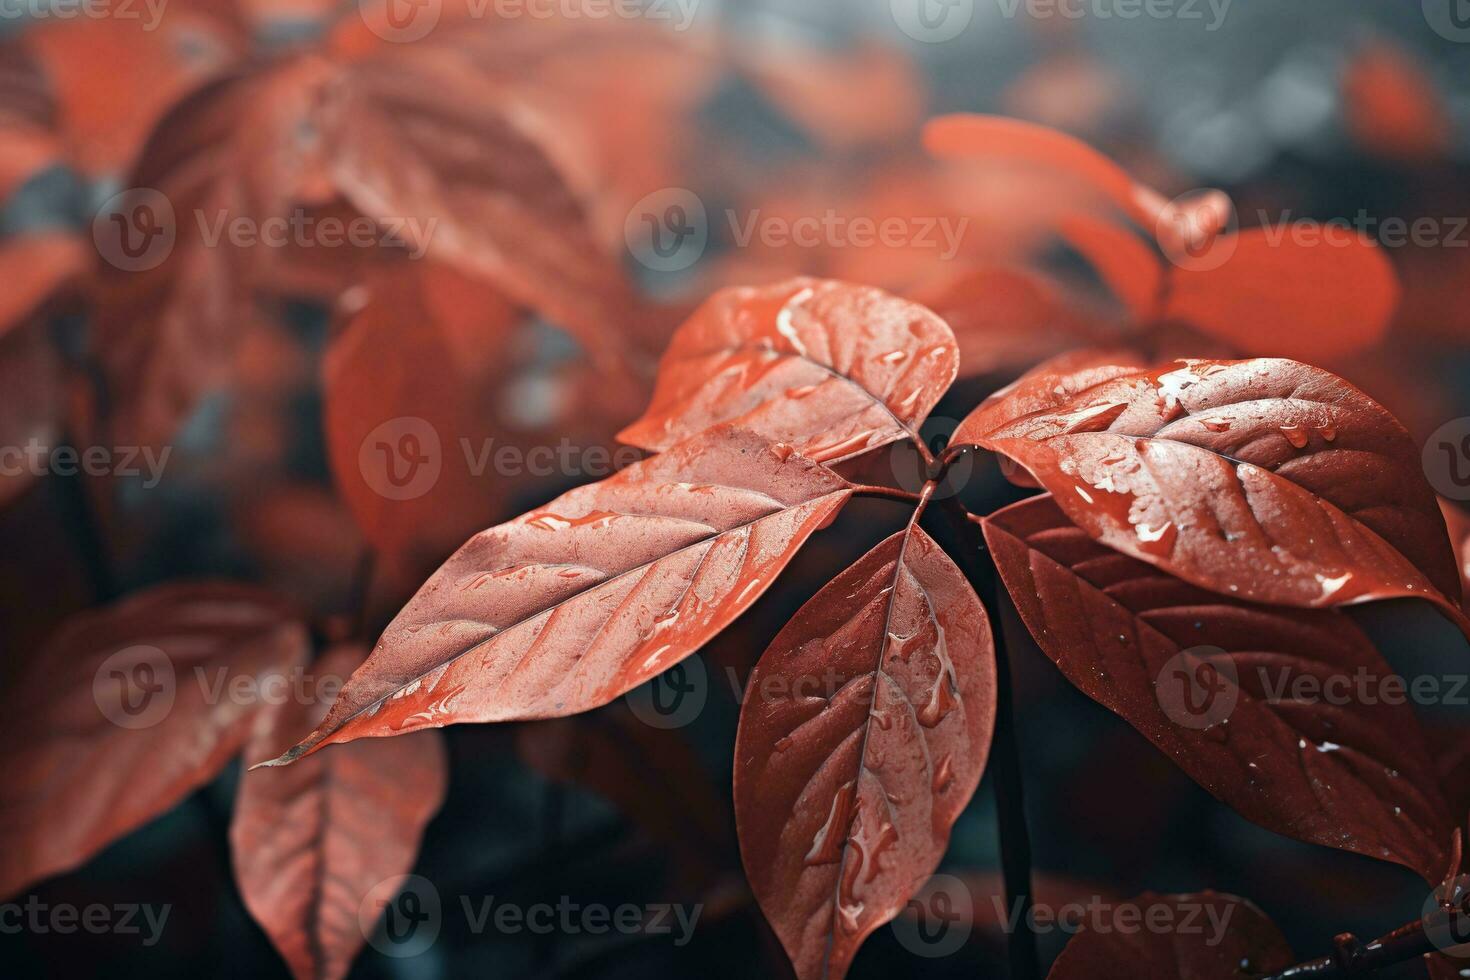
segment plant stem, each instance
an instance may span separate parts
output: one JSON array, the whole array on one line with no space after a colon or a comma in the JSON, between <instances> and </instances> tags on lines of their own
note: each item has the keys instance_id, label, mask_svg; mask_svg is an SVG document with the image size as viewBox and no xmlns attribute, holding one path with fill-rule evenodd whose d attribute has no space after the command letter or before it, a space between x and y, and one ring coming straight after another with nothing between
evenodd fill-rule
<instances>
[{"instance_id":1,"label":"plant stem","mask_svg":"<svg viewBox=\"0 0 1470 980\"><path fill-rule=\"evenodd\" d=\"M1442 908L1418 921L1400 927L1366 945L1347 932L1334 939L1335 950L1333 954L1291 967L1264 980L1290 980L1358 977L1438 951L1439 947L1429 933L1431 929L1445 929L1457 936L1470 933L1470 895L1455 905Z\"/></svg>"},{"instance_id":2,"label":"plant stem","mask_svg":"<svg viewBox=\"0 0 1470 980\"><path fill-rule=\"evenodd\" d=\"M1013 680L1001 622L997 575L981 535L953 496L940 504L961 542L961 564L985 607L993 633L998 687L995 728L989 762L995 777L1002 870L1009 908L1016 917L1016 927L1007 937L1011 980L1039 980L1040 968L1036 937L1031 928L1032 896L1031 873L1031 850L1024 806L1023 774L1015 722Z\"/></svg>"}]
</instances>

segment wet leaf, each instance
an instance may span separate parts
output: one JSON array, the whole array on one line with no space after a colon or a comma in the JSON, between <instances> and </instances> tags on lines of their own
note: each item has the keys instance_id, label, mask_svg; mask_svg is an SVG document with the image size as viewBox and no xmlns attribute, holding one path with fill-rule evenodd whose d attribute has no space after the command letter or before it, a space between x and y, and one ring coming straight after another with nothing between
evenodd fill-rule
<instances>
[{"instance_id":1,"label":"wet leaf","mask_svg":"<svg viewBox=\"0 0 1470 980\"><path fill-rule=\"evenodd\" d=\"M801 977L841 979L864 938L900 913L943 857L952 825L978 786L988 753L996 702L993 643L984 607L954 562L920 529L914 528L886 540L816 593L772 642L748 680L736 746L735 803L742 854L752 889Z\"/></svg>"},{"instance_id":2,"label":"wet leaf","mask_svg":"<svg viewBox=\"0 0 1470 980\"><path fill-rule=\"evenodd\" d=\"M1361 392L1327 372L1287 360L1183 361L1094 384L1053 407L1034 410L1030 385L961 425L951 442L982 445L1024 465L1075 523L1104 543L1203 587L1255 601L1301 606L1328 606L1393 597L1424 597L1451 611L1459 601L1459 580L1435 498L1422 476L1418 450L1395 418ZM1057 381L1065 391L1087 382Z\"/></svg>"},{"instance_id":3,"label":"wet leaf","mask_svg":"<svg viewBox=\"0 0 1470 980\"><path fill-rule=\"evenodd\" d=\"M721 422L732 421L773 441L788 443L818 462L835 462L910 436L956 377L958 357L953 334L941 320L926 309L871 288L815 279L796 279L772 287L727 289L713 295L676 333L660 365L658 383L646 414L618 435L624 442L658 451Z\"/></svg>"},{"instance_id":4,"label":"wet leaf","mask_svg":"<svg viewBox=\"0 0 1470 980\"><path fill-rule=\"evenodd\" d=\"M39 653L25 676L9 691L0 722L7 778L0 790L0 828L14 844L0 861L0 894L11 895L32 882L77 867L106 846L174 806L193 790L214 778L245 742L261 701L232 693L231 680L264 678L302 663L309 649L304 629L291 623L287 605L260 589L238 585L197 583L157 587L114 605L74 617Z\"/></svg>"},{"instance_id":5,"label":"wet leaf","mask_svg":"<svg viewBox=\"0 0 1470 980\"><path fill-rule=\"evenodd\" d=\"M1099 922L1087 924L1067 945L1049 973L1050 980L1247 980L1284 970L1294 964L1293 952L1277 927L1253 903L1235 896L1210 891L1176 895L1145 893L1117 906ZM1150 922L1168 922L1167 928L1150 927Z\"/></svg>"},{"instance_id":6,"label":"wet leaf","mask_svg":"<svg viewBox=\"0 0 1470 980\"><path fill-rule=\"evenodd\" d=\"M845 481L785 446L771 444L747 431L724 425L603 481L573 490L540 509L476 535L435 573L386 630L371 656L343 691L323 725L272 764L283 764L327 744L460 723L559 717L601 706L679 662L734 620L762 594L810 535L831 520L853 492Z\"/></svg>"},{"instance_id":7,"label":"wet leaf","mask_svg":"<svg viewBox=\"0 0 1470 980\"><path fill-rule=\"evenodd\" d=\"M984 520L984 533L1012 599L1036 642L1075 686L1131 724L1203 787L1247 818L1280 834L1405 865L1435 883L1442 875L1453 822L1447 811L1413 710L1386 680L1394 674L1363 631L1342 612L1271 608L1222 599L1097 543L1071 523L1048 495L1011 506Z\"/></svg>"},{"instance_id":8,"label":"wet leaf","mask_svg":"<svg viewBox=\"0 0 1470 980\"><path fill-rule=\"evenodd\" d=\"M447 761L441 734L430 731L399 739L363 741L304 761L295 767L247 772L242 776L229 833L236 878L244 903L299 980L341 980L365 941L358 912L379 882L410 872L426 824L441 806L447 787ZM330 705L334 688L362 663L366 650L351 645L330 649L303 674L304 682L258 715L244 753L248 759L284 752L298 736L320 722Z\"/></svg>"}]
</instances>

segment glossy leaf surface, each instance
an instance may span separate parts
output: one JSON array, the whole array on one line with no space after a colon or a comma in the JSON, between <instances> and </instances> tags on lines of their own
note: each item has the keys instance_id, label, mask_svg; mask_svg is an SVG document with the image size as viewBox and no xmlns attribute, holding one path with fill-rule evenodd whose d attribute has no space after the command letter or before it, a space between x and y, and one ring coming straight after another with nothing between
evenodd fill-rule
<instances>
[{"instance_id":1,"label":"glossy leaf surface","mask_svg":"<svg viewBox=\"0 0 1470 980\"><path fill-rule=\"evenodd\" d=\"M941 861L952 825L978 785L988 752L997 701L993 642L983 605L954 563L920 528L888 538L818 592L777 636L749 678L736 745L735 804L744 865L757 898L803 980L842 977L863 938L899 913Z\"/></svg>"},{"instance_id":2,"label":"glossy leaf surface","mask_svg":"<svg viewBox=\"0 0 1470 980\"><path fill-rule=\"evenodd\" d=\"M443 802L447 783L447 761L441 734L430 731L399 739L364 741L304 760L297 766L244 773L239 788L229 835L235 873L244 902L299 980L341 980L365 940L359 917L363 903L379 882L410 872L425 826ZM331 693L362 661L366 650L351 645L328 650L303 676L307 682L257 715L245 757L257 758L285 751L300 734L318 723L330 706Z\"/></svg>"},{"instance_id":3,"label":"glossy leaf surface","mask_svg":"<svg viewBox=\"0 0 1470 980\"><path fill-rule=\"evenodd\" d=\"M853 492L844 480L810 460L743 430L724 425L600 482L573 490L538 510L474 536L434 574L386 630L367 662L352 678L323 724L276 763L286 762L325 744L458 723L558 717L603 705L682 660L751 606L811 534L831 520Z\"/></svg>"},{"instance_id":4,"label":"glossy leaf surface","mask_svg":"<svg viewBox=\"0 0 1470 980\"><path fill-rule=\"evenodd\" d=\"M1211 595L1097 543L1071 524L1048 496L1007 507L983 522L985 536L1012 599L1036 642L1074 685L1130 723L1210 793L1258 824L1295 838L1399 863L1435 882L1440 878L1453 822L1449 817L1414 711L1389 687L1392 670L1354 621L1337 611L1304 611L1248 605Z\"/></svg>"},{"instance_id":5,"label":"glossy leaf surface","mask_svg":"<svg viewBox=\"0 0 1470 980\"><path fill-rule=\"evenodd\" d=\"M661 363L653 401L644 416L619 435L624 442L657 451L721 422L732 421L773 441L788 443L819 463L837 461L898 440L914 432L955 378L959 362L954 337L944 322L924 308L874 289L832 281L797 279L770 287L726 289L714 295L676 332Z\"/></svg>"},{"instance_id":6,"label":"glossy leaf surface","mask_svg":"<svg viewBox=\"0 0 1470 980\"><path fill-rule=\"evenodd\" d=\"M1052 407L1036 410L1033 385L982 409L957 430L953 443L979 444L1015 459L1049 490L1074 522L1105 543L1206 588L1256 601L1302 606L1325 606L1392 597L1426 597L1449 608L1445 595L1459 601L1459 581L1437 503L1421 473L1418 449L1394 417L1361 392L1329 373L1287 360L1259 359L1247 361L1182 361L1092 385ZM1066 391L1090 380L1057 380Z\"/></svg>"}]
</instances>

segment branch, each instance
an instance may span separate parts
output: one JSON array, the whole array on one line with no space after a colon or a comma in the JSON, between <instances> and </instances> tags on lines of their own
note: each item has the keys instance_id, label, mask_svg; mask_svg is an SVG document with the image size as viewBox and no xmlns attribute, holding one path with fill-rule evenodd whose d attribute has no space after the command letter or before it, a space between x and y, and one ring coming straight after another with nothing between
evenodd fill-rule
<instances>
[{"instance_id":1,"label":"branch","mask_svg":"<svg viewBox=\"0 0 1470 980\"><path fill-rule=\"evenodd\" d=\"M1470 939L1470 890L1456 902L1444 905L1417 921L1400 927L1374 941L1364 944L1350 933L1343 933L1334 939L1335 950L1332 954L1287 969L1263 980L1298 980L1302 978L1341 978L1362 976L1377 970L1412 960L1424 955L1441 951L1443 947L1432 937L1437 933Z\"/></svg>"},{"instance_id":2,"label":"branch","mask_svg":"<svg viewBox=\"0 0 1470 980\"><path fill-rule=\"evenodd\" d=\"M1013 682L1001 621L997 576L993 561L980 555L987 554L982 536L956 498L948 497L940 504L962 545L960 560L970 581L985 606L994 638L998 690L995 729L989 761L995 776L1002 869L1008 901L1019 913L1016 929L1007 938L1011 980L1040 980L1040 966L1036 937L1031 928L1032 897L1030 840L1025 817L1023 776L1015 724Z\"/></svg>"}]
</instances>

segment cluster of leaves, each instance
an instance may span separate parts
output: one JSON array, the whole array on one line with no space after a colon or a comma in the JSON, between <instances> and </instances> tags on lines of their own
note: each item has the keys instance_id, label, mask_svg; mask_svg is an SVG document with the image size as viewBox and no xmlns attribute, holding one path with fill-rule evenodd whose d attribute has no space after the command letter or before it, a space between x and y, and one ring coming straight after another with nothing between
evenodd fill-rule
<instances>
[{"instance_id":1,"label":"cluster of leaves","mask_svg":"<svg viewBox=\"0 0 1470 980\"><path fill-rule=\"evenodd\" d=\"M629 200L665 181L626 133L610 139L607 120L676 114L683 98L602 67L659 57L688 76L705 52L639 32L540 22L456 30L457 9L428 41L385 46L360 17L329 19L320 40L279 53L256 50L250 10L200 2L146 35L107 18L28 31L4 50L16 97L0 118L11 144L1 198L63 158L88 183L159 188L181 213L221 211L260 222L294 212L440 221L427 262L396 252L229 251L186 220L168 262L139 274L98 263L69 231L12 235L0 259L27 271L0 311L0 371L28 394L5 407L5 444L69 432L87 442L167 443L206 397L249 368L241 339L289 300L311 300L336 314L320 373L328 460L337 492L372 556L360 608L385 567L407 576L506 513L510 493L493 481L448 472L430 498L389 501L362 480L358 448L381 419L413 413L457 434L500 414L528 319L552 322L581 348L557 411L528 427L533 439L632 415L649 384L642 366L662 349L647 411L618 435L648 458L471 537L416 590L367 653L369 615L323 616L265 588L220 582L158 585L68 620L7 691L0 821L15 843L0 866L0 895L77 866L213 779L235 759L273 761L242 776L229 836L243 901L298 977L342 977L363 943L357 905L375 883L407 871L446 789L443 725L524 720L526 758L559 775L583 731L545 723L606 705L695 653L752 609L809 540L858 496L906 503L909 522L813 594L759 658L748 689L804 691L803 677L836 678L826 695L748 699L735 741L734 813L749 886L801 977L841 977L866 937L899 914L938 865L1010 711L1000 624L1006 595L1039 648L1075 686L1134 727L1212 795L1258 824L1293 838L1403 865L1435 885L1461 869L1454 829L1466 815L1462 771L1438 768L1409 708L1280 704L1243 679L1229 722L1188 730L1165 715L1153 686L1165 662L1201 646L1305 676L1392 668L1342 606L1400 598L1433 607L1460 626L1465 535L1450 536L1409 434L1383 407L1333 373L1279 356L1336 360L1380 342L1398 305L1399 281L1377 247L1311 248L1234 226L1231 202L1216 192L1170 201L1088 146L1044 127L984 116L940 118L922 133L936 181L886 198L896 213L989 213L964 197L999 171L1019 171L1058 206L1019 217L1034 242L1062 241L1085 261L1111 303L1106 314L1057 277L981 252L941 272L922 254L806 256L826 278L788 278L783 256L745 258L715 274L717 289L668 337L681 309L644 300L607 243ZM1276 928L1240 898L1209 895L1161 898L1242 906L1226 945L1207 948L1083 932L1055 965L1053 976L1266 976L1294 961ZM166 718L137 731L98 717L92 686L105 665L130 675L153 648L184 672L351 677L336 698L246 707L182 684ZM867 145L895 135L866 114L835 114L855 80L903 95L903 67L867 48L822 77L841 92L811 92L808 77L745 51L735 66L829 145ZM996 513L972 514L940 490L962 458L1003 457L1015 482L1042 492ZM1026 369L1019 381L973 402L941 453L919 433L950 386ZM87 312L82 353L54 341L54 314ZM885 461L915 457L916 480L872 478ZM938 513L960 547L946 551L924 525ZM639 796L588 766L569 777ZM916 100L899 97L878 119L917 117ZM25 490L25 474L0 483L0 503ZM92 85L108 65L126 85Z\"/></svg>"}]
</instances>

